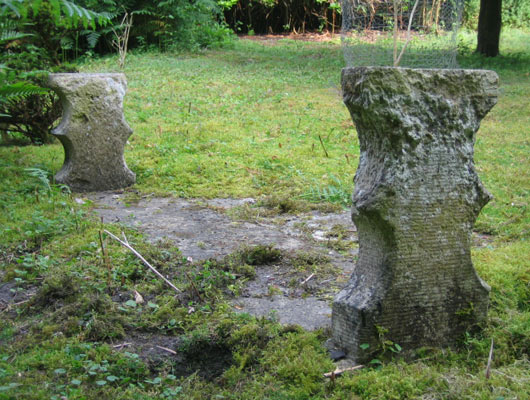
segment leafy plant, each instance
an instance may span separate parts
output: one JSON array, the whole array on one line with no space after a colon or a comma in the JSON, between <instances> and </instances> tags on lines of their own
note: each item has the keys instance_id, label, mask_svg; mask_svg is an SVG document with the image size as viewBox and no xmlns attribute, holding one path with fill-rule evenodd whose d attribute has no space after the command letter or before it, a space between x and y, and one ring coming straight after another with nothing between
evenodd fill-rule
<instances>
[{"instance_id":1,"label":"leafy plant","mask_svg":"<svg viewBox=\"0 0 530 400\"><path fill-rule=\"evenodd\" d=\"M60 115L61 111L57 97L50 91L42 87L46 76L46 70L72 71L72 66L60 66L61 49L68 48L66 34L81 27L95 29L96 23L103 24L109 19L107 15L86 9L66 0L0 0L0 45L4 50L0 58L0 127L4 135L22 134L35 143L45 143L50 141L49 131Z\"/></svg>"},{"instance_id":2,"label":"leafy plant","mask_svg":"<svg viewBox=\"0 0 530 400\"><path fill-rule=\"evenodd\" d=\"M338 203L344 206L349 206L351 203L351 196L354 188L346 186L339 178L333 175L330 175L331 184L324 186L316 184L310 187L307 192L301 196L307 200L319 202L322 201Z\"/></svg>"}]
</instances>

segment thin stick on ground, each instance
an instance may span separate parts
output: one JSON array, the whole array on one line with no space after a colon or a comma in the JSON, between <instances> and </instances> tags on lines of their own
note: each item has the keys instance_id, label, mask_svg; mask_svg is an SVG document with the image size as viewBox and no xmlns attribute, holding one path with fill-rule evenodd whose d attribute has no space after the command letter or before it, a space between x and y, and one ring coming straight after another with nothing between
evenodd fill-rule
<instances>
[{"instance_id":1,"label":"thin stick on ground","mask_svg":"<svg viewBox=\"0 0 530 400\"><path fill-rule=\"evenodd\" d=\"M108 277L109 283L111 278L112 269L108 255L107 249L106 249L102 233L102 230L99 230L99 239L102 252L102 255L103 261L106 267L107 267Z\"/></svg>"},{"instance_id":2,"label":"thin stick on ground","mask_svg":"<svg viewBox=\"0 0 530 400\"><path fill-rule=\"evenodd\" d=\"M491 374L491 364L493 356L494 342L492 338L491 343L490 350L487 363L485 375L486 379L489 379Z\"/></svg>"},{"instance_id":3,"label":"thin stick on ground","mask_svg":"<svg viewBox=\"0 0 530 400\"><path fill-rule=\"evenodd\" d=\"M315 274L313 273L307 277L302 283L301 281L301 286L302 286L308 282L309 280L313 278Z\"/></svg>"},{"instance_id":4,"label":"thin stick on ground","mask_svg":"<svg viewBox=\"0 0 530 400\"><path fill-rule=\"evenodd\" d=\"M177 352L173 350L166 347L161 346L157 345L155 346L160 349L175 355L177 354Z\"/></svg>"},{"instance_id":5,"label":"thin stick on ground","mask_svg":"<svg viewBox=\"0 0 530 400\"><path fill-rule=\"evenodd\" d=\"M116 236L110 232L106 230L103 231L112 238L117 241L132 252L150 269L159 277L163 280L172 288L177 292L181 294L181 290L179 289L159 272L139 253L129 244L123 241Z\"/></svg>"},{"instance_id":6,"label":"thin stick on ground","mask_svg":"<svg viewBox=\"0 0 530 400\"><path fill-rule=\"evenodd\" d=\"M329 155L325 147L322 139L320 135L318 135L319 139L320 142L325 154L328 159L329 157Z\"/></svg>"},{"instance_id":7,"label":"thin stick on ground","mask_svg":"<svg viewBox=\"0 0 530 400\"><path fill-rule=\"evenodd\" d=\"M127 346L131 345L132 344L128 342L124 342L126 343L123 343L112 346L113 348L117 348L120 349Z\"/></svg>"},{"instance_id":8,"label":"thin stick on ground","mask_svg":"<svg viewBox=\"0 0 530 400\"><path fill-rule=\"evenodd\" d=\"M324 374L324 377L333 379L335 379L333 378L341 375L346 372L360 369L364 367L364 365L357 365L352 367L341 369L337 369L334 371L327 373Z\"/></svg>"},{"instance_id":9,"label":"thin stick on ground","mask_svg":"<svg viewBox=\"0 0 530 400\"><path fill-rule=\"evenodd\" d=\"M198 290L192 279L187 272L185 274L196 294L200 301L202 302L202 298L199 291Z\"/></svg>"},{"instance_id":10,"label":"thin stick on ground","mask_svg":"<svg viewBox=\"0 0 530 400\"><path fill-rule=\"evenodd\" d=\"M2 313L10 311L13 307L29 302L32 299L28 299L14 303L8 303L4 308L0 310L0 313ZM4 304L6 304L5 301Z\"/></svg>"}]
</instances>

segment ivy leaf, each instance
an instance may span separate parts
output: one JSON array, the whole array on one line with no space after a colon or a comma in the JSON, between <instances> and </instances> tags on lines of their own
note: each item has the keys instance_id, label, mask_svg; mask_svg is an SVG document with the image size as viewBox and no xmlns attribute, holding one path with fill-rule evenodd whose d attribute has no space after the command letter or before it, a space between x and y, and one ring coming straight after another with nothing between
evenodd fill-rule
<instances>
[{"instance_id":1,"label":"ivy leaf","mask_svg":"<svg viewBox=\"0 0 530 400\"><path fill-rule=\"evenodd\" d=\"M150 308L154 308L155 309L159 307L158 305L150 301L149 300L148 305Z\"/></svg>"},{"instance_id":2,"label":"ivy leaf","mask_svg":"<svg viewBox=\"0 0 530 400\"><path fill-rule=\"evenodd\" d=\"M135 308L137 305L137 303L133 300L129 300L124 304L127 306Z\"/></svg>"}]
</instances>

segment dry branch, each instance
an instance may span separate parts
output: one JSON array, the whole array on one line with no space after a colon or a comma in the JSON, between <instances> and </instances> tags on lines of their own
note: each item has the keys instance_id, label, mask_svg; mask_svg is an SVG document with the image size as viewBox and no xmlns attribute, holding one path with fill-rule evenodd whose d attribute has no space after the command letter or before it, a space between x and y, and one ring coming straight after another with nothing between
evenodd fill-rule
<instances>
[{"instance_id":1,"label":"dry branch","mask_svg":"<svg viewBox=\"0 0 530 400\"><path fill-rule=\"evenodd\" d=\"M318 135L320 143L322 147L327 158L329 158L329 155L325 147L322 139L320 135Z\"/></svg>"},{"instance_id":2,"label":"dry branch","mask_svg":"<svg viewBox=\"0 0 530 400\"><path fill-rule=\"evenodd\" d=\"M124 342L126 343L123 343L112 346L114 348L118 348L120 349L126 346L128 346L132 344L128 342Z\"/></svg>"},{"instance_id":3,"label":"dry branch","mask_svg":"<svg viewBox=\"0 0 530 400\"><path fill-rule=\"evenodd\" d=\"M202 298L199 291L198 290L192 279L188 273L186 272L185 274L187 278L195 292L200 301L202 302Z\"/></svg>"},{"instance_id":4,"label":"dry branch","mask_svg":"<svg viewBox=\"0 0 530 400\"><path fill-rule=\"evenodd\" d=\"M102 260L105 265L107 268L108 281L110 282L112 272L112 268L108 254L107 249L106 249L103 237L102 232L103 231L99 230L99 238L102 254Z\"/></svg>"},{"instance_id":5,"label":"dry branch","mask_svg":"<svg viewBox=\"0 0 530 400\"><path fill-rule=\"evenodd\" d=\"M493 356L494 342L492 338L491 343L490 350L487 363L485 375L486 379L489 379L491 374L491 364Z\"/></svg>"},{"instance_id":6,"label":"dry branch","mask_svg":"<svg viewBox=\"0 0 530 400\"><path fill-rule=\"evenodd\" d=\"M156 345L156 347L160 349L175 355L177 354L177 352L173 350L162 346Z\"/></svg>"},{"instance_id":7,"label":"dry branch","mask_svg":"<svg viewBox=\"0 0 530 400\"><path fill-rule=\"evenodd\" d=\"M407 30L407 35L406 40L401 50L399 55L396 60L396 51L397 47L395 47L394 60L394 67L400 66L399 65L399 64L404 53L410 41L411 29L412 21L414 17L414 14L420 0L416 0L412 10L409 17L409 22Z\"/></svg>"},{"instance_id":8,"label":"dry branch","mask_svg":"<svg viewBox=\"0 0 530 400\"><path fill-rule=\"evenodd\" d=\"M116 236L110 232L106 230L103 231L112 238L117 241L132 252L149 268L159 277L163 280L172 288L177 292L181 294L181 290L179 289L159 272L139 253L127 242L123 241Z\"/></svg>"},{"instance_id":9,"label":"dry branch","mask_svg":"<svg viewBox=\"0 0 530 400\"><path fill-rule=\"evenodd\" d=\"M125 59L127 54L129 36L133 21L133 14L129 15L126 11L117 31L116 29L111 28L113 33L115 37L112 42L112 46L118 51L119 59L118 61L120 69L123 69L125 63ZM120 30L122 32L117 32Z\"/></svg>"},{"instance_id":10,"label":"dry branch","mask_svg":"<svg viewBox=\"0 0 530 400\"><path fill-rule=\"evenodd\" d=\"M313 278L315 274L313 273L307 277L302 283L301 281L301 286L302 286L308 282L309 280Z\"/></svg>"},{"instance_id":11,"label":"dry branch","mask_svg":"<svg viewBox=\"0 0 530 400\"><path fill-rule=\"evenodd\" d=\"M333 379L338 376L342 375L343 373L360 369L364 367L364 365L357 365L355 366L342 369L336 369L335 371L326 373L325 372L324 377Z\"/></svg>"}]
</instances>

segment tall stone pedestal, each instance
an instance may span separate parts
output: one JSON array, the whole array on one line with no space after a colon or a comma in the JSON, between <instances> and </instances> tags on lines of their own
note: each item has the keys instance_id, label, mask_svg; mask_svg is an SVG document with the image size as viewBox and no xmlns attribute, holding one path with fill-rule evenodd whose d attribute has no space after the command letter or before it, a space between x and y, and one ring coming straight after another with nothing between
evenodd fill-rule
<instances>
[{"instance_id":1,"label":"tall stone pedestal","mask_svg":"<svg viewBox=\"0 0 530 400\"><path fill-rule=\"evenodd\" d=\"M470 253L472 227L481 209L492 198L478 179L473 162L474 138L482 119L495 104L497 98L498 76L491 71L453 70L419 70L384 67L345 68L342 72L342 84L344 99L357 129L361 151L353 198L352 217L358 231L360 248L358 263L347 285L336 297L333 304L332 327L334 342L356 360L363 361L380 346L381 336L407 349L429 346L449 346L461 337L463 333L484 321L487 313L489 287L477 275L472 265Z\"/></svg>"},{"instance_id":2,"label":"tall stone pedestal","mask_svg":"<svg viewBox=\"0 0 530 400\"><path fill-rule=\"evenodd\" d=\"M66 184L74 191L79 192L108 190L126 187L135 182L135 174L127 168L124 158L124 147L132 131L125 120L123 113L123 100L126 90L126 80L124 74L88 74L66 73L64 74L49 74L48 86L57 92L61 100L63 109L63 118L57 128L52 133L62 142L65 152L65 160L61 170L55 176L56 182Z\"/></svg>"}]
</instances>

